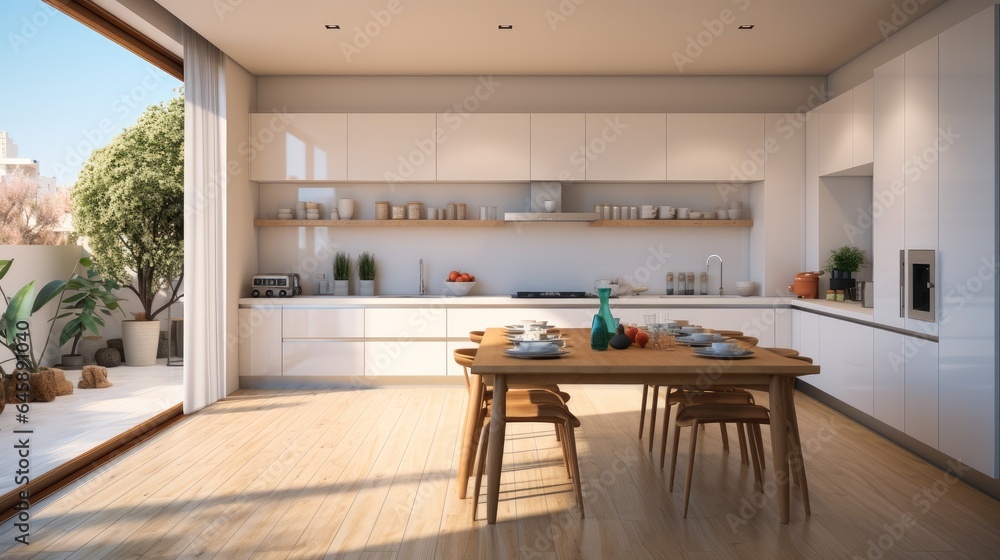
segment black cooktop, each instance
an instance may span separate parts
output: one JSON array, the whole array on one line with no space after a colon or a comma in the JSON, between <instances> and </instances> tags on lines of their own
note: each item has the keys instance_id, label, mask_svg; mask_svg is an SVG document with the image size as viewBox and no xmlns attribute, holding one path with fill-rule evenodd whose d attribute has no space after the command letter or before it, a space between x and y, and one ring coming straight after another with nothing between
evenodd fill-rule
<instances>
[{"instance_id":1,"label":"black cooktop","mask_svg":"<svg viewBox=\"0 0 1000 560\"><path fill-rule=\"evenodd\" d=\"M515 298L549 298L560 299L583 298L596 298L596 295L578 291L518 291L510 297Z\"/></svg>"}]
</instances>

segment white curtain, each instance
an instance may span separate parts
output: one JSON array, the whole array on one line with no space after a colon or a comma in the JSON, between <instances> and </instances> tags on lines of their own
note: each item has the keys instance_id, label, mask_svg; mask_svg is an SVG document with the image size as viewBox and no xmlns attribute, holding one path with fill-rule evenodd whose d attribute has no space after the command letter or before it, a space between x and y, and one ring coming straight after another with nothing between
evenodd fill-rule
<instances>
[{"instance_id":1,"label":"white curtain","mask_svg":"<svg viewBox=\"0 0 1000 560\"><path fill-rule=\"evenodd\" d=\"M225 112L225 59L223 53L189 28L184 28L185 145L185 243L184 284L185 318L184 351L184 413L189 414L225 397L225 299L223 289L225 285L225 219L226 187L225 166L226 157Z\"/></svg>"}]
</instances>

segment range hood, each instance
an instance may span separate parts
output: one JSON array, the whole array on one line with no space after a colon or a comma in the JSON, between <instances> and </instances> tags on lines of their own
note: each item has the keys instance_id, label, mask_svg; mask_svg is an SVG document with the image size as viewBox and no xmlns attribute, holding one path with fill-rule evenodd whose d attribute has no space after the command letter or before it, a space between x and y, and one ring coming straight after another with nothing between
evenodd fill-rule
<instances>
[{"instance_id":1,"label":"range hood","mask_svg":"<svg viewBox=\"0 0 1000 560\"><path fill-rule=\"evenodd\" d=\"M518 222L592 222L598 218L597 214L592 212L563 212L561 201L561 182L531 182L529 205L526 212L508 212L504 214L505 221ZM555 208L550 212L545 210L545 201L553 201Z\"/></svg>"}]
</instances>

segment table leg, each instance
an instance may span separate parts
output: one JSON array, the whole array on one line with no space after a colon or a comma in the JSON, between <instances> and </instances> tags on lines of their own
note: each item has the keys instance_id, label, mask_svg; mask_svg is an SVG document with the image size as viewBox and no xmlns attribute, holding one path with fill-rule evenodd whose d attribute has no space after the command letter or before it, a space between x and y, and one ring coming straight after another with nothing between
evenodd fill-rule
<instances>
[{"instance_id":1,"label":"table leg","mask_svg":"<svg viewBox=\"0 0 1000 560\"><path fill-rule=\"evenodd\" d=\"M773 455L775 481L779 506L780 522L786 525L789 521L789 479L787 409L789 400L787 396L787 381L784 376L772 375L770 382L769 400L771 405L771 415L770 424Z\"/></svg>"},{"instance_id":2,"label":"table leg","mask_svg":"<svg viewBox=\"0 0 1000 560\"><path fill-rule=\"evenodd\" d=\"M801 447L801 440L794 401L794 386L790 385L786 391L786 406L788 422L790 431L791 449L791 469L796 471L802 497L805 515L810 517L811 513L808 488L804 463L804 458Z\"/></svg>"},{"instance_id":3,"label":"table leg","mask_svg":"<svg viewBox=\"0 0 1000 560\"><path fill-rule=\"evenodd\" d=\"M487 518L488 524L495 524L497 516L505 432L506 393L507 391L506 376L498 373L494 377L493 394L490 427L490 438L488 450L487 465Z\"/></svg>"},{"instance_id":4,"label":"table leg","mask_svg":"<svg viewBox=\"0 0 1000 560\"><path fill-rule=\"evenodd\" d=\"M475 454L474 435L479 428L476 423L481 405L470 393L467 399L467 403L461 438L460 461L457 468L458 473L457 478L459 497L464 500L467 496L468 482Z\"/></svg>"}]
</instances>

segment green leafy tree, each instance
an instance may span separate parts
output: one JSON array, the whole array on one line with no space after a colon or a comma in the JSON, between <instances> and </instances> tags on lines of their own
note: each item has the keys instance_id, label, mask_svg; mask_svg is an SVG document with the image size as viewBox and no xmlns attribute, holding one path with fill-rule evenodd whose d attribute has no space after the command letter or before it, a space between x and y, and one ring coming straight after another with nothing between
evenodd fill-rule
<instances>
[{"instance_id":1,"label":"green leafy tree","mask_svg":"<svg viewBox=\"0 0 1000 560\"><path fill-rule=\"evenodd\" d=\"M182 96L168 102L148 107L135 124L125 130L104 147L94 151L82 170L71 194L74 223L78 233L85 237L95 260L100 264L102 275L119 282L139 297L146 319L151 320L159 313L180 299L183 276L184 193L183 180L184 103ZM157 308L156 296L162 289L167 295Z\"/></svg>"}]
</instances>

